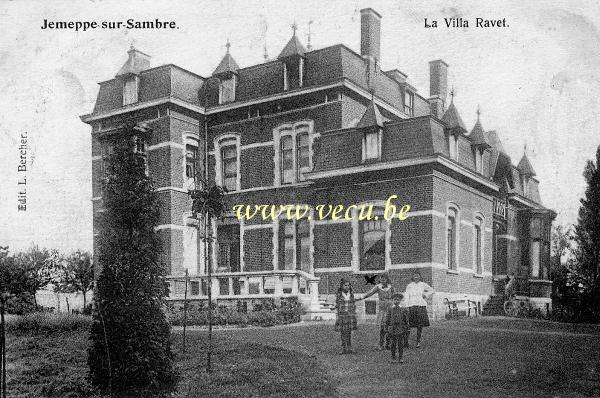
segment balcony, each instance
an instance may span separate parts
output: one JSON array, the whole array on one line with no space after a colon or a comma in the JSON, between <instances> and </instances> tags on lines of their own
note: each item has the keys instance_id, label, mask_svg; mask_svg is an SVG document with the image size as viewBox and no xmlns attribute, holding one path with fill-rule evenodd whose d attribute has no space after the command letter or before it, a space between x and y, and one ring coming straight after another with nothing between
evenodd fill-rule
<instances>
[{"instance_id":1,"label":"balcony","mask_svg":"<svg viewBox=\"0 0 600 398\"><path fill-rule=\"evenodd\" d=\"M494 198L493 203L493 213L494 215L503 219L506 219L507 205L507 201Z\"/></svg>"}]
</instances>

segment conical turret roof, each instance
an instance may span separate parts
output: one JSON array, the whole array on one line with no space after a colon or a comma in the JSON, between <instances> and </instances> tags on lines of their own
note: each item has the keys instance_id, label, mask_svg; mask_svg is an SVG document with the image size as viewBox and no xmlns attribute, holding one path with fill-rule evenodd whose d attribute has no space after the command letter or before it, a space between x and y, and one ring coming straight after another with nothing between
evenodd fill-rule
<instances>
[{"instance_id":1,"label":"conical turret roof","mask_svg":"<svg viewBox=\"0 0 600 398\"><path fill-rule=\"evenodd\" d=\"M469 138L471 139L472 145L476 146L480 146L486 148L490 148L491 146L487 139L483 128L480 119L480 112L478 108L477 115L477 120L473 128L470 133Z\"/></svg>"},{"instance_id":2,"label":"conical turret roof","mask_svg":"<svg viewBox=\"0 0 600 398\"><path fill-rule=\"evenodd\" d=\"M383 119L378 109L373 100L371 100L370 104L369 104L359 122L356 127L360 129L362 128L375 127L373 126L379 127L383 127Z\"/></svg>"},{"instance_id":3,"label":"conical turret roof","mask_svg":"<svg viewBox=\"0 0 600 398\"><path fill-rule=\"evenodd\" d=\"M294 33L291 39L290 39L277 58L279 59L283 59L295 56L304 56L307 51L306 49L297 37L294 29Z\"/></svg>"},{"instance_id":4,"label":"conical turret roof","mask_svg":"<svg viewBox=\"0 0 600 398\"><path fill-rule=\"evenodd\" d=\"M526 154L527 153L524 153L517 167L517 169L522 175L531 176L535 176L536 174Z\"/></svg>"},{"instance_id":5,"label":"conical turret roof","mask_svg":"<svg viewBox=\"0 0 600 398\"><path fill-rule=\"evenodd\" d=\"M461 132L465 134L467 130L465 125L459 114L457 109L452 101L450 105L442 117L441 121L445 124L447 129Z\"/></svg>"},{"instance_id":6,"label":"conical turret roof","mask_svg":"<svg viewBox=\"0 0 600 398\"><path fill-rule=\"evenodd\" d=\"M217 67L214 71L212 75L215 76L226 75L232 73L237 73L240 68L236 62L231 55L229 50L231 45L228 40L226 45L227 51L225 55Z\"/></svg>"}]
</instances>

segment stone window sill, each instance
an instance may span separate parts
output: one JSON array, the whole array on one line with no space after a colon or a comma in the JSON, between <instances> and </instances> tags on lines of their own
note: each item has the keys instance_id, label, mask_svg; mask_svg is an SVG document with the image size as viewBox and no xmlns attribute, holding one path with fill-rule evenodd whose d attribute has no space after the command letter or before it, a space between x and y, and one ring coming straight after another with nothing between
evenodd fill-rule
<instances>
[{"instance_id":1,"label":"stone window sill","mask_svg":"<svg viewBox=\"0 0 600 398\"><path fill-rule=\"evenodd\" d=\"M478 278L483 279L484 277L484 275L482 274L474 274L473 276L474 278Z\"/></svg>"},{"instance_id":2,"label":"stone window sill","mask_svg":"<svg viewBox=\"0 0 600 398\"><path fill-rule=\"evenodd\" d=\"M447 274L453 274L458 275L459 273L459 271L457 270L448 269L447 272Z\"/></svg>"}]
</instances>

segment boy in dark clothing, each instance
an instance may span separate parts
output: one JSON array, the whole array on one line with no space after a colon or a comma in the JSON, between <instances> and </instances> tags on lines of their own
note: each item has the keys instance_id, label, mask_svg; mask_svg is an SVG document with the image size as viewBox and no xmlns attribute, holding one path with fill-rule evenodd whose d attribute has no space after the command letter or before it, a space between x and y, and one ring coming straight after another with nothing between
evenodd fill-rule
<instances>
[{"instance_id":1,"label":"boy in dark clothing","mask_svg":"<svg viewBox=\"0 0 600 398\"><path fill-rule=\"evenodd\" d=\"M394 363L403 363L403 346L406 334L409 327L408 311L407 308L400 307L400 303L403 298L403 294L399 293L392 294L393 306L388 311L386 318L386 326L387 332L390 338L391 345L392 361ZM398 352L398 359L396 359L396 349Z\"/></svg>"}]
</instances>

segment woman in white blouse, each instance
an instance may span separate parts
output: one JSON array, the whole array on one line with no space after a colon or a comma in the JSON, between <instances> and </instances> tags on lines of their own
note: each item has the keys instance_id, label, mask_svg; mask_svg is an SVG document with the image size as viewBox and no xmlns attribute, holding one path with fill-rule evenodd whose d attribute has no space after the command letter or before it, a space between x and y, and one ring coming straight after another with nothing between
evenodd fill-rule
<instances>
[{"instance_id":1,"label":"woman in white blouse","mask_svg":"<svg viewBox=\"0 0 600 398\"><path fill-rule=\"evenodd\" d=\"M409 324L411 328L417 328L417 342L416 347L420 347L421 345L422 328L430 326L427 311L427 300L435 292L433 288L421 280L422 278L419 272L414 272L412 276L411 281L407 286L404 296L405 304L409 309ZM408 339L410 332L406 336L405 347L408 347Z\"/></svg>"}]
</instances>

